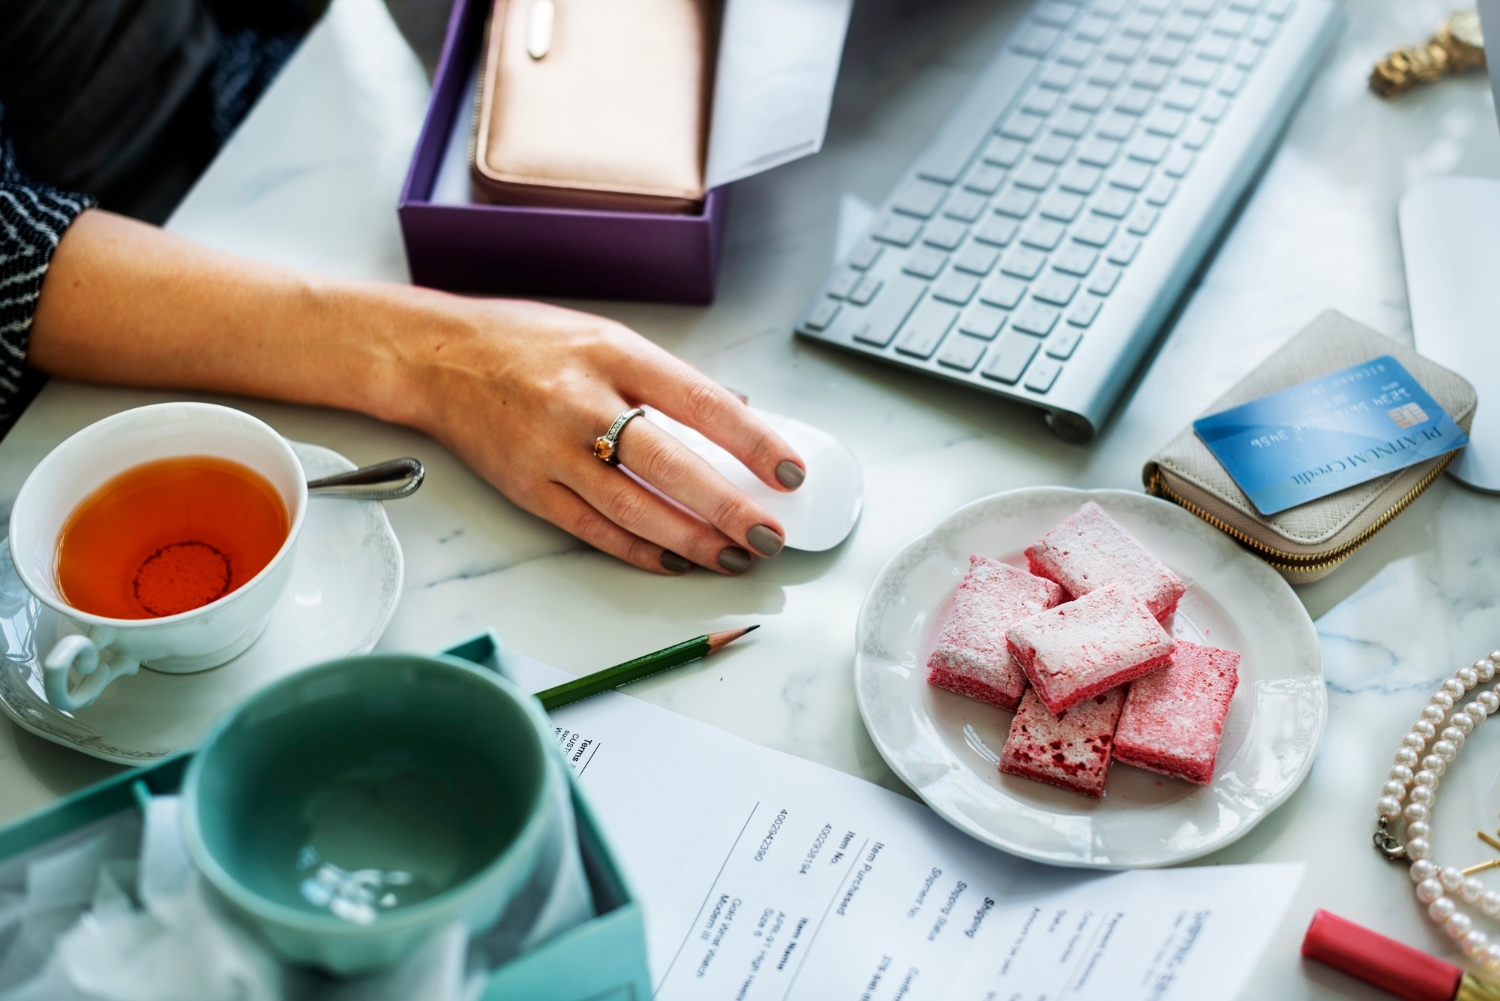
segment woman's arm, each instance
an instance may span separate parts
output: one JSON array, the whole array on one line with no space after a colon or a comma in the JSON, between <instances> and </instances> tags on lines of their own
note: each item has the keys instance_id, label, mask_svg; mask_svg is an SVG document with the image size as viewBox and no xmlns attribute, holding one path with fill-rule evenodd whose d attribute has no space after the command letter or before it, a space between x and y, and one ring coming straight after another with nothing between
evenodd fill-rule
<instances>
[{"instance_id":1,"label":"woman's arm","mask_svg":"<svg viewBox=\"0 0 1500 1001\"><path fill-rule=\"evenodd\" d=\"M30 335L28 364L53 375L88 382L215 391L355 410L418 428L439 439L512 500L605 551L655 572L684 572L691 562L728 574L748 570L751 551L769 557L780 550L784 533L778 521L666 433L638 418L621 435L619 456L632 471L699 517L666 502L591 454L592 442L623 409L650 403L721 444L775 489L795 489L804 476L801 459L731 394L675 357L615 322L578 312L525 301L470 299L415 287L321 277L235 258L108 212L90 209L68 227L46 272Z\"/></svg>"}]
</instances>

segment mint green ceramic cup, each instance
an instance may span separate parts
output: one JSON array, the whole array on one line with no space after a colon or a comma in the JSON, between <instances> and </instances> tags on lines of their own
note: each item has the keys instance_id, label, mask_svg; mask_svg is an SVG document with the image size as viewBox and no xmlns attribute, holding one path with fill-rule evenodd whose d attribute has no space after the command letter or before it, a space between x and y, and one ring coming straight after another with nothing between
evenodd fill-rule
<instances>
[{"instance_id":1,"label":"mint green ceramic cup","mask_svg":"<svg viewBox=\"0 0 1500 1001\"><path fill-rule=\"evenodd\" d=\"M475 934L491 927L556 849L563 765L548 745L551 728L538 705L506 680L466 662L444 657L380 654L333 661L304 670L261 691L214 725L187 771L183 789L183 824L188 851L212 888L286 959L346 976L389 967L450 921L464 921Z\"/></svg>"}]
</instances>

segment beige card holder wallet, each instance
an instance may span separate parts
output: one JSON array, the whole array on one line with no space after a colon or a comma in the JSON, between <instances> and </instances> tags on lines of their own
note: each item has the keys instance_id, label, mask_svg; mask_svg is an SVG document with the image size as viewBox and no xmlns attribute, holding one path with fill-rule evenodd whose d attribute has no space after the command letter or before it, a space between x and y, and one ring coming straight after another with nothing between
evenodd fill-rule
<instances>
[{"instance_id":1,"label":"beige card holder wallet","mask_svg":"<svg viewBox=\"0 0 1500 1001\"><path fill-rule=\"evenodd\" d=\"M704 194L704 170L717 35L717 4L706 0L495 0L486 34L470 157L476 197L489 202L584 209L677 213L697 211Z\"/></svg>"},{"instance_id":2,"label":"beige card holder wallet","mask_svg":"<svg viewBox=\"0 0 1500 1001\"><path fill-rule=\"evenodd\" d=\"M1142 471L1147 491L1175 502L1237 539L1295 584L1308 583L1324 577L1412 503L1439 476L1458 453L1452 452L1268 517L1261 514L1189 426L1151 459ZM1467 434L1477 406L1477 392L1465 378L1335 311L1328 310L1211 405L1203 414L1216 413L1305 381L1384 355L1394 355Z\"/></svg>"}]
</instances>

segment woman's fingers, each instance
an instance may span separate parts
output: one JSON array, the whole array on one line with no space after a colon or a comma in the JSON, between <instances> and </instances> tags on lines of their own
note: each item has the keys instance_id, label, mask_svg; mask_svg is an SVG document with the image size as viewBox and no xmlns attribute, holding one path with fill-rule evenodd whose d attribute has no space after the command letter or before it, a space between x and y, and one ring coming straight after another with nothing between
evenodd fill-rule
<instances>
[{"instance_id":1,"label":"woman's fingers","mask_svg":"<svg viewBox=\"0 0 1500 1001\"><path fill-rule=\"evenodd\" d=\"M779 522L760 505L726 479L703 459L645 417L638 417L626 425L619 438L619 456L622 464L662 493L694 512L729 538L764 557L776 556L784 546L784 530Z\"/></svg>"},{"instance_id":2,"label":"woman's fingers","mask_svg":"<svg viewBox=\"0 0 1500 1001\"><path fill-rule=\"evenodd\" d=\"M666 352L659 350L629 353L620 387L624 394L654 406L679 421L695 429L730 452L766 484L778 490L792 490L800 486L806 476L803 460L735 395Z\"/></svg>"},{"instance_id":3,"label":"woman's fingers","mask_svg":"<svg viewBox=\"0 0 1500 1001\"><path fill-rule=\"evenodd\" d=\"M661 574L681 574L691 568L691 563L680 555L633 534L603 515L566 486L552 482L544 488L538 514L598 549L643 569Z\"/></svg>"},{"instance_id":4,"label":"woman's fingers","mask_svg":"<svg viewBox=\"0 0 1500 1001\"><path fill-rule=\"evenodd\" d=\"M750 568L753 560L742 544L689 511L658 496L617 467L596 461L581 465L566 484L586 502L620 528L678 554L703 567L727 574L743 573Z\"/></svg>"}]
</instances>

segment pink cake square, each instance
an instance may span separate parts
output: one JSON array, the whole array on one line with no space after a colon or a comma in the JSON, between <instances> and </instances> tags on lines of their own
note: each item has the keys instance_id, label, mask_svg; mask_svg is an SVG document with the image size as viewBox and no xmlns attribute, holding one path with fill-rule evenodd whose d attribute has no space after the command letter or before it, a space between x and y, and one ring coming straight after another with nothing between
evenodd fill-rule
<instances>
[{"instance_id":1,"label":"pink cake square","mask_svg":"<svg viewBox=\"0 0 1500 1001\"><path fill-rule=\"evenodd\" d=\"M1115 757L1120 761L1201 784L1210 782L1225 720L1236 684L1240 654L1178 639L1170 666L1131 683L1116 736Z\"/></svg>"},{"instance_id":2,"label":"pink cake square","mask_svg":"<svg viewBox=\"0 0 1500 1001\"><path fill-rule=\"evenodd\" d=\"M1131 586L1120 581L1092 591L1077 600L1060 605L1020 621L1006 632L1009 647L1046 708L1056 714L1096 694L1129 682L1169 663L1174 643Z\"/></svg>"},{"instance_id":3,"label":"pink cake square","mask_svg":"<svg viewBox=\"0 0 1500 1001\"><path fill-rule=\"evenodd\" d=\"M1033 689L1026 692L1013 722L1001 756L999 771L1050 784L1096 799L1102 797L1110 762L1113 737L1124 700L1124 690L1114 689L1089 698L1058 715L1049 713Z\"/></svg>"},{"instance_id":4,"label":"pink cake square","mask_svg":"<svg viewBox=\"0 0 1500 1001\"><path fill-rule=\"evenodd\" d=\"M1095 503L1090 501L1025 551L1031 572L1059 583L1072 598L1079 598L1107 584L1123 580L1135 589L1153 615L1162 621L1172 613L1185 590L1184 582Z\"/></svg>"},{"instance_id":5,"label":"pink cake square","mask_svg":"<svg viewBox=\"0 0 1500 1001\"><path fill-rule=\"evenodd\" d=\"M1053 582L982 555L970 556L970 569L961 584L929 662L929 683L1007 710L1015 709L1026 686L1026 677L1007 648L1006 629L1022 619L1058 604L1063 598L1062 589Z\"/></svg>"}]
</instances>

